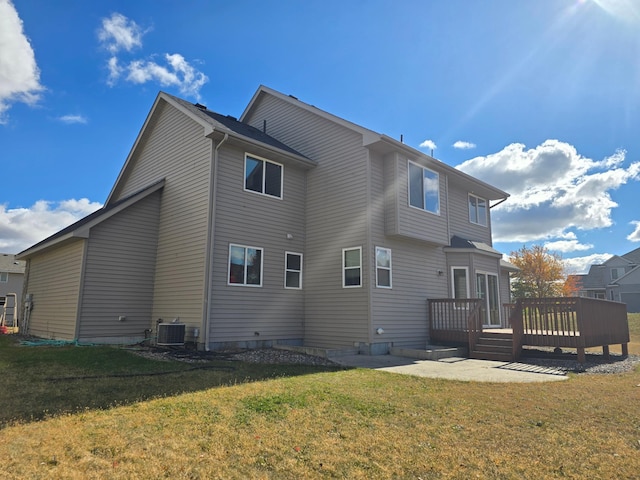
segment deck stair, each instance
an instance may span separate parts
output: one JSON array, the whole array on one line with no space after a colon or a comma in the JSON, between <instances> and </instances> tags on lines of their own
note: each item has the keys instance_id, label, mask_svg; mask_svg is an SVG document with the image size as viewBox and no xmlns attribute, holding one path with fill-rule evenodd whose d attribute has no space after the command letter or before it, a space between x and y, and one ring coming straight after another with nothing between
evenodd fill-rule
<instances>
[{"instance_id":1,"label":"deck stair","mask_svg":"<svg viewBox=\"0 0 640 480\"><path fill-rule=\"evenodd\" d=\"M513 361L513 337L512 333L482 332L479 337L475 346L470 353L470 358L486 360L504 361L509 362Z\"/></svg>"}]
</instances>

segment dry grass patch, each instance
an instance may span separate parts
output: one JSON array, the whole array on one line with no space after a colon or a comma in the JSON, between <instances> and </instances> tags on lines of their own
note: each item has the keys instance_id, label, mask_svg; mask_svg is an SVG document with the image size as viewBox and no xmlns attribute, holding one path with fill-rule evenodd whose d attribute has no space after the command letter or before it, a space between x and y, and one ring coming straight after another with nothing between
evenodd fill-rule
<instances>
[{"instance_id":1,"label":"dry grass patch","mask_svg":"<svg viewBox=\"0 0 640 480\"><path fill-rule=\"evenodd\" d=\"M0 390L0 403L19 412L19 421L0 430L0 478L128 479L133 478L220 479L381 478L448 479L637 478L640 467L640 370L620 375L573 375L568 381L537 384L493 384L427 379L368 370L324 371L316 367L259 366L235 362L231 369L187 371L188 365L131 359L127 353L109 350L47 350L18 361L5 340L0 340L0 372L8 382ZM162 376L110 378L109 372L132 373L161 372L169 368L186 370ZM106 375L100 379L48 382L53 373L60 376ZM640 340L640 315L630 316L632 345ZM32 415L47 404L56 416ZM74 355L80 355L90 366L81 367ZM14 396L30 405L22 411ZM230 367L229 363L212 363L211 367ZM48 390L54 393L52 403L46 403ZM61 405L66 391L67 407ZM40 398L29 403L29 396Z\"/></svg>"},{"instance_id":2,"label":"dry grass patch","mask_svg":"<svg viewBox=\"0 0 640 480\"><path fill-rule=\"evenodd\" d=\"M605 376L575 376L566 382L542 384L492 384L455 382L411 377L367 370L353 370L270 380L218 388L101 411L90 411L0 430L0 455L5 475L9 478L322 478L614 478L635 478L640 467L640 372Z\"/></svg>"}]
</instances>

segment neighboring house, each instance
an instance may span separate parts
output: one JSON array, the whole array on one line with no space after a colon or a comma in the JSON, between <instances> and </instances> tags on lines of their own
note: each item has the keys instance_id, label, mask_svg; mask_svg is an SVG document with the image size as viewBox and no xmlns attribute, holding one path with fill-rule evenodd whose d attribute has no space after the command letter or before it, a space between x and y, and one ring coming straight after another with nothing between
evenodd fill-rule
<instances>
[{"instance_id":1,"label":"neighboring house","mask_svg":"<svg viewBox=\"0 0 640 480\"><path fill-rule=\"evenodd\" d=\"M20 309L18 307L21 301L23 288L25 268L25 261L16 260L16 256L12 254L0 254L0 323L7 326L14 326L19 320Z\"/></svg>"},{"instance_id":2,"label":"neighboring house","mask_svg":"<svg viewBox=\"0 0 640 480\"><path fill-rule=\"evenodd\" d=\"M488 307L487 324L501 324L501 304L508 301L508 264L501 265L501 253L492 248L490 206L506 199L508 194L401 143L268 88L260 86L239 120L160 92L102 209L19 254L29 262L26 292L32 304L29 318L31 335L91 342L131 342L157 335L158 323L177 322L186 324L186 340L206 349L267 346L277 343L332 348L356 348L365 353L386 353L391 345L422 348L429 342L427 299L482 297Z\"/></svg>"},{"instance_id":3,"label":"neighboring house","mask_svg":"<svg viewBox=\"0 0 640 480\"><path fill-rule=\"evenodd\" d=\"M620 256L614 255L602 264L595 264L590 267L588 274L575 275L579 288L578 295L586 297L610 300L626 303L628 312L640 312L640 248L639 248Z\"/></svg>"}]
</instances>

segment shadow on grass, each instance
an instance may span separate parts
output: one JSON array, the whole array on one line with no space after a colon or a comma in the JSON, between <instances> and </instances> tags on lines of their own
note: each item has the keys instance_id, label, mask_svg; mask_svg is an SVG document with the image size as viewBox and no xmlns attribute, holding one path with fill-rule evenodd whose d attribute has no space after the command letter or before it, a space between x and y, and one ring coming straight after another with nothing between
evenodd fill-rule
<instances>
[{"instance_id":1,"label":"shadow on grass","mask_svg":"<svg viewBox=\"0 0 640 480\"><path fill-rule=\"evenodd\" d=\"M342 367L299 365L267 365L217 359L213 356L202 362L194 363L155 360L141 357L123 349L104 346L47 346L29 347L20 345L18 336L0 334L0 429L12 424L36 421L62 414L98 409L103 409L218 387L276 378L342 370Z\"/></svg>"}]
</instances>

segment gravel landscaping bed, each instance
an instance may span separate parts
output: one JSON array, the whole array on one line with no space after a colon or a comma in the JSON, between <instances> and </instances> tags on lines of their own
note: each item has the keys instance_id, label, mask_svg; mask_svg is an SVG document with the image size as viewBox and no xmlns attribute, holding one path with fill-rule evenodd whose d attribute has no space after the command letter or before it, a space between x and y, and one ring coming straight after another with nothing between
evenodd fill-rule
<instances>
[{"instance_id":1,"label":"gravel landscaping bed","mask_svg":"<svg viewBox=\"0 0 640 480\"><path fill-rule=\"evenodd\" d=\"M215 360L238 361L253 363L291 365L289 364L324 366L339 366L336 363L326 358L309 355L290 351L271 348L244 350L227 350L210 352L180 349L143 348L131 350L133 353L147 358L164 361L176 360L191 363L205 362Z\"/></svg>"},{"instance_id":2,"label":"gravel landscaping bed","mask_svg":"<svg viewBox=\"0 0 640 480\"><path fill-rule=\"evenodd\" d=\"M586 362L582 364L577 361L577 355L573 353L568 353L556 354L550 351L531 349L525 349L520 362L528 364L557 368L568 373L589 374L614 374L632 371L638 365L640 365L640 356L636 355L630 355L624 358L622 355L610 354L610 359L608 360L600 353L586 353Z\"/></svg>"},{"instance_id":3,"label":"gravel landscaping bed","mask_svg":"<svg viewBox=\"0 0 640 480\"><path fill-rule=\"evenodd\" d=\"M272 364L291 364L325 366L339 366L329 359L286 350L270 348L247 350L224 351L208 352L178 349L168 350L152 348L133 351L137 354L158 360L176 360L193 363L216 360L240 361L253 363ZM640 355L630 355L626 358L619 355L611 354L608 361L599 353L586 353L586 360L585 364L579 364L576 353L568 353L556 354L549 350L526 349L519 363L556 368L568 373L589 374L613 374L631 371L640 363Z\"/></svg>"}]
</instances>

